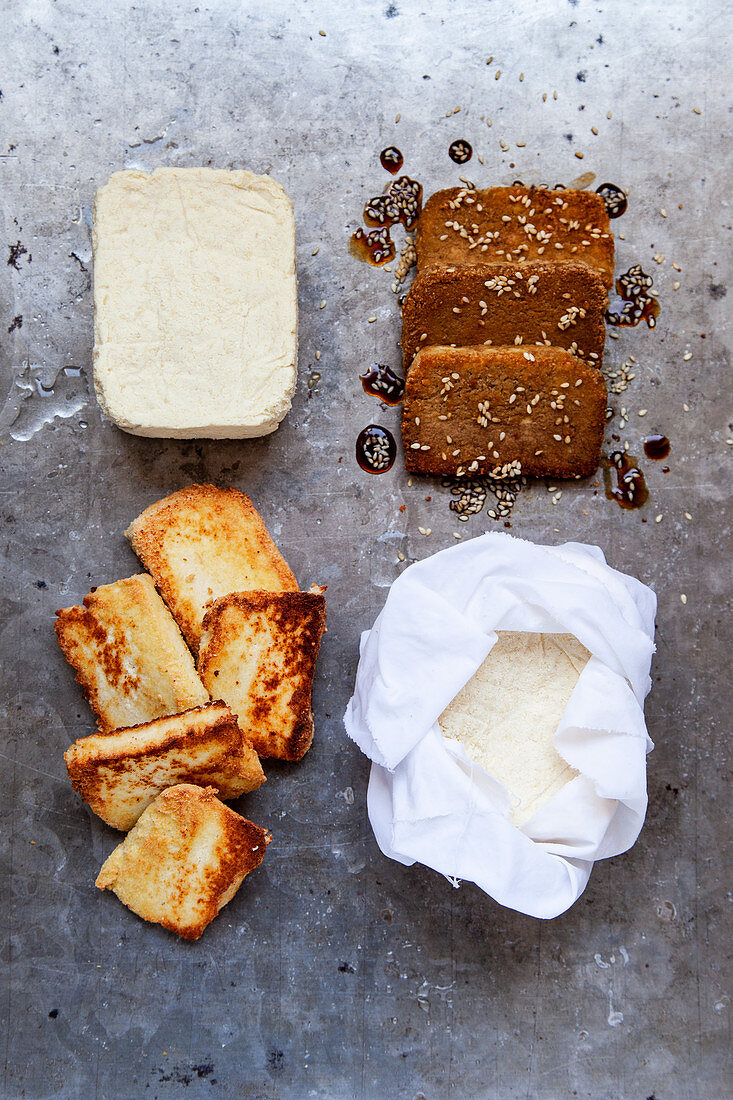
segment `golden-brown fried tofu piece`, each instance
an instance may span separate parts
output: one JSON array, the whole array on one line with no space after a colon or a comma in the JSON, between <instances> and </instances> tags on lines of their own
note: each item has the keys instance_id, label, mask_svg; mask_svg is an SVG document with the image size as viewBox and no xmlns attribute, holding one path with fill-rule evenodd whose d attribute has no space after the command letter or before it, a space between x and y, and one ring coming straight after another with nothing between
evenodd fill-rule
<instances>
[{"instance_id":1,"label":"golden-brown fried tofu piece","mask_svg":"<svg viewBox=\"0 0 733 1100\"><path fill-rule=\"evenodd\" d=\"M524 264L448 267L431 270L417 276L405 299L403 310L402 343L405 370L409 368L415 355L424 346L528 346L537 345L562 347L600 368L605 338L604 311L608 297L601 276L580 263L530 262Z\"/></svg>"},{"instance_id":2,"label":"golden-brown fried tofu piece","mask_svg":"<svg viewBox=\"0 0 733 1100\"><path fill-rule=\"evenodd\" d=\"M81 605L57 611L56 634L65 656L76 672L77 680L97 717L99 729L104 732L145 722L209 702L209 696L197 675L192 657L172 616L158 594L150 576L141 574L93 589Z\"/></svg>"},{"instance_id":3,"label":"golden-brown fried tofu piece","mask_svg":"<svg viewBox=\"0 0 733 1100\"><path fill-rule=\"evenodd\" d=\"M110 733L93 735L77 740L65 753L67 769L74 789L96 814L112 827L125 831L131 829L147 806L167 787L182 783L215 787L221 799L233 799L257 789L266 780L259 759L226 703L216 702L181 713Z\"/></svg>"},{"instance_id":4,"label":"golden-brown fried tofu piece","mask_svg":"<svg viewBox=\"0 0 733 1100\"><path fill-rule=\"evenodd\" d=\"M496 476L519 474L564 478L588 476L598 468L606 420L607 391L602 373L562 348L520 347L490 348L482 347L429 347L418 353L408 374L404 393L402 427L406 469L414 473L476 477L492 473Z\"/></svg>"},{"instance_id":5,"label":"golden-brown fried tofu piece","mask_svg":"<svg viewBox=\"0 0 733 1100\"><path fill-rule=\"evenodd\" d=\"M214 789L181 784L166 789L144 811L137 823L104 863L96 880L97 888L112 890L125 905L143 919L160 925L186 939L197 940L218 913L233 897L245 877L261 863L272 836L263 829L232 811L219 800Z\"/></svg>"},{"instance_id":6,"label":"golden-brown fried tofu piece","mask_svg":"<svg viewBox=\"0 0 733 1100\"><path fill-rule=\"evenodd\" d=\"M260 516L247 496L236 489L200 484L182 489L150 506L131 524L126 533L137 555L151 574L193 651L198 651L203 618L206 610L215 599L234 591L254 590L275 591L298 591L298 585L291 571L272 540Z\"/></svg>"},{"instance_id":7,"label":"golden-brown fried tofu piece","mask_svg":"<svg viewBox=\"0 0 733 1100\"><path fill-rule=\"evenodd\" d=\"M237 714L240 726L260 756L295 761L301 759L311 744L313 735L311 696L315 665L326 620L324 595L319 591L275 594L264 592L233 593L217 601L206 615L199 658L199 672L203 682Z\"/></svg>"},{"instance_id":8,"label":"golden-brown fried tofu piece","mask_svg":"<svg viewBox=\"0 0 733 1100\"><path fill-rule=\"evenodd\" d=\"M538 260L570 261L583 263L598 273L606 287L613 286L614 240L604 200L598 193L568 189L528 188L520 186L475 189L462 186L436 192L426 202L421 213L415 239L419 274L443 266L500 263L522 263Z\"/></svg>"}]
</instances>

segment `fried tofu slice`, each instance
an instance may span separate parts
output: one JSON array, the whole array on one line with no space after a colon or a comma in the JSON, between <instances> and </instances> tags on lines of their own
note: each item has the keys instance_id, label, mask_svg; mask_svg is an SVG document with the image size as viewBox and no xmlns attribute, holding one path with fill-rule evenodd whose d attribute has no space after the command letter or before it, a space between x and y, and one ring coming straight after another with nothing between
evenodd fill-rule
<instances>
[{"instance_id":1,"label":"fried tofu slice","mask_svg":"<svg viewBox=\"0 0 733 1100\"><path fill-rule=\"evenodd\" d=\"M97 888L112 890L125 905L143 919L160 925L186 939L197 940L222 907L232 899L245 877L261 863L272 835L227 807L218 799L215 789L180 783L163 791L147 808L124 840L105 861L96 880Z\"/></svg>"},{"instance_id":2,"label":"fried tofu slice","mask_svg":"<svg viewBox=\"0 0 733 1100\"><path fill-rule=\"evenodd\" d=\"M205 617L198 666L202 681L237 714L240 726L260 756L299 761L311 745L313 734L311 699L315 665L326 620L324 590L317 588L308 592L274 594L265 592L233 593L217 601Z\"/></svg>"},{"instance_id":3,"label":"fried tofu slice","mask_svg":"<svg viewBox=\"0 0 733 1100\"><path fill-rule=\"evenodd\" d=\"M209 696L197 675L192 657L172 616L160 597L150 576L139 574L92 590L83 600L83 605L58 610L55 628L58 641L67 660L76 671L76 678L96 715L101 732L132 726L207 703Z\"/></svg>"},{"instance_id":4,"label":"fried tofu slice","mask_svg":"<svg viewBox=\"0 0 733 1100\"><path fill-rule=\"evenodd\" d=\"M99 817L114 828L127 831L133 827L143 812L166 787L186 782L216 789L221 799L233 799L256 789L266 781L259 758L226 704L215 702L176 715L105 734L96 734L77 740L65 753L67 770L74 789Z\"/></svg>"},{"instance_id":5,"label":"fried tofu slice","mask_svg":"<svg viewBox=\"0 0 733 1100\"><path fill-rule=\"evenodd\" d=\"M151 574L194 653L198 651L204 614L214 600L233 591L257 590L279 592L299 590L294 576L272 540L258 512L245 494L233 488L221 488L208 484L195 484L176 492L145 509L126 531L135 552Z\"/></svg>"},{"instance_id":6,"label":"fried tofu slice","mask_svg":"<svg viewBox=\"0 0 733 1100\"><path fill-rule=\"evenodd\" d=\"M409 472L447 476L550 476L562 478L588 476L597 470L606 422L607 391L602 372L563 349L542 347L479 348L428 347L418 353L407 376L403 404L402 432L406 467Z\"/></svg>"},{"instance_id":7,"label":"fried tofu slice","mask_svg":"<svg viewBox=\"0 0 733 1100\"><path fill-rule=\"evenodd\" d=\"M519 264L466 265L429 270L417 276L405 299L403 308L402 345L405 370L409 369L418 349L432 345L461 346L531 346L536 345L562 347L597 366L601 366L605 335L604 311L607 303L606 289L599 274L581 263L538 262Z\"/></svg>"},{"instance_id":8,"label":"fried tofu slice","mask_svg":"<svg viewBox=\"0 0 733 1100\"><path fill-rule=\"evenodd\" d=\"M449 265L455 266L494 263L522 263L540 260L581 262L598 273L606 287L612 287L614 264L614 240L604 200L598 193L578 190L515 186L478 189L461 186L436 192L426 201L420 216L415 239L418 273Z\"/></svg>"}]
</instances>

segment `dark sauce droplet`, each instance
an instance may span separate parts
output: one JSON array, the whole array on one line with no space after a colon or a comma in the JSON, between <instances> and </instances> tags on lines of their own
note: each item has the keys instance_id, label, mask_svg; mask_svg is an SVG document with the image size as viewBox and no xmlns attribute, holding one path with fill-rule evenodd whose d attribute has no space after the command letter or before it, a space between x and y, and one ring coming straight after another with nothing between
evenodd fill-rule
<instances>
[{"instance_id":1,"label":"dark sauce droplet","mask_svg":"<svg viewBox=\"0 0 733 1100\"><path fill-rule=\"evenodd\" d=\"M468 162L471 158L473 152L471 144L463 139L459 139L451 143L448 151L450 159L455 163L461 165Z\"/></svg>"},{"instance_id":2,"label":"dark sauce droplet","mask_svg":"<svg viewBox=\"0 0 733 1100\"><path fill-rule=\"evenodd\" d=\"M608 324L621 327L636 327L643 319L651 330L655 328L657 319L660 313L659 301L651 293L653 279L643 271L640 265L636 263L616 280L616 290L618 297L609 306L605 313L605 318Z\"/></svg>"},{"instance_id":3,"label":"dark sauce droplet","mask_svg":"<svg viewBox=\"0 0 733 1100\"><path fill-rule=\"evenodd\" d=\"M627 197L623 190L616 185L611 183L603 183L596 189L596 193L600 195L604 202L609 218L612 219L618 218L624 214L628 206Z\"/></svg>"},{"instance_id":4,"label":"dark sauce droplet","mask_svg":"<svg viewBox=\"0 0 733 1100\"><path fill-rule=\"evenodd\" d=\"M422 187L418 182L407 176L401 176L391 182L386 193L369 199L365 205L363 216L366 225L387 227L400 223L408 230L413 227L420 213L422 196Z\"/></svg>"},{"instance_id":5,"label":"dark sauce droplet","mask_svg":"<svg viewBox=\"0 0 733 1100\"><path fill-rule=\"evenodd\" d=\"M395 246L387 228L373 230L367 233L360 227L350 238L349 251L357 258L374 266L383 266L395 257Z\"/></svg>"},{"instance_id":6,"label":"dark sauce droplet","mask_svg":"<svg viewBox=\"0 0 733 1100\"><path fill-rule=\"evenodd\" d=\"M644 477L634 458L623 451L616 451L611 454L607 464L604 468L605 491L607 499L614 500L624 509L638 509L648 500L648 491ZM611 479L611 473L614 468L617 475L617 486L613 487Z\"/></svg>"},{"instance_id":7,"label":"dark sauce droplet","mask_svg":"<svg viewBox=\"0 0 733 1100\"><path fill-rule=\"evenodd\" d=\"M358 464L364 471L375 474L380 474L388 471L393 465L396 455L396 445L394 437L390 431L381 426L372 424L364 428L359 434L356 444L356 456Z\"/></svg>"},{"instance_id":8,"label":"dark sauce droplet","mask_svg":"<svg viewBox=\"0 0 733 1100\"><path fill-rule=\"evenodd\" d=\"M403 379L395 374L386 364L376 364L360 376L363 388L366 393L376 397L386 404L392 406L399 404L403 396L405 383Z\"/></svg>"},{"instance_id":9,"label":"dark sauce droplet","mask_svg":"<svg viewBox=\"0 0 733 1100\"><path fill-rule=\"evenodd\" d=\"M653 434L646 439L644 443L644 451L647 457L656 461L660 461L668 457L671 450L671 445L669 440L666 436L659 434Z\"/></svg>"},{"instance_id":10,"label":"dark sauce droplet","mask_svg":"<svg viewBox=\"0 0 733 1100\"><path fill-rule=\"evenodd\" d=\"M380 155L380 162L383 168L394 175L402 168L404 161L403 155L399 149L393 146L384 149Z\"/></svg>"}]
</instances>

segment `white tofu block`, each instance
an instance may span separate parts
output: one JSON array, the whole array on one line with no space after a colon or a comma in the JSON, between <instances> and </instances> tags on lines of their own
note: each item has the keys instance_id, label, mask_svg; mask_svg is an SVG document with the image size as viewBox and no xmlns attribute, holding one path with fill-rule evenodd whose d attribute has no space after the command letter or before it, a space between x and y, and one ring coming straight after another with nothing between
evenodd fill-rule
<instances>
[{"instance_id":1,"label":"white tofu block","mask_svg":"<svg viewBox=\"0 0 733 1100\"><path fill-rule=\"evenodd\" d=\"M498 639L485 661L438 719L443 737L458 738L468 756L506 786L513 797L511 819L517 827L528 821L539 808L578 774L559 754L553 744L555 732L574 688L590 654L573 635L562 634L497 631Z\"/></svg>"},{"instance_id":2,"label":"white tofu block","mask_svg":"<svg viewBox=\"0 0 733 1100\"><path fill-rule=\"evenodd\" d=\"M95 390L103 412L120 428L135 435L186 438L247 438L273 433L289 409L297 378L297 301L294 216L288 195L273 179L248 172L197 168L157 168L152 174L131 170L115 173L96 195L93 233L95 326L94 367Z\"/></svg>"}]
</instances>

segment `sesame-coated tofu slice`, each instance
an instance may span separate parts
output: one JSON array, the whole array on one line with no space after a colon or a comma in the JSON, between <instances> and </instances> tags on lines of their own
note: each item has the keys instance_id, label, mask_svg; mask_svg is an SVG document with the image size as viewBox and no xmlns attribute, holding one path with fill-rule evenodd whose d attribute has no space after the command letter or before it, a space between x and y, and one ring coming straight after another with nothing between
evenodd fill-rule
<instances>
[{"instance_id":1,"label":"sesame-coated tofu slice","mask_svg":"<svg viewBox=\"0 0 733 1100\"><path fill-rule=\"evenodd\" d=\"M165 789L144 811L136 824L104 863L96 880L96 887L113 891L120 901L144 920L156 923L186 939L196 940L223 907L234 897L244 878L262 862L271 834L233 811L219 800L214 789L181 784Z\"/></svg>"},{"instance_id":2,"label":"sesame-coated tofu slice","mask_svg":"<svg viewBox=\"0 0 733 1100\"><path fill-rule=\"evenodd\" d=\"M201 680L237 714L239 724L259 755L293 761L300 760L312 743L313 725L311 698L315 665L326 620L324 590L317 588L309 592L275 594L262 592L234 593L217 601L206 616L198 664Z\"/></svg>"},{"instance_id":3,"label":"sesame-coated tofu slice","mask_svg":"<svg viewBox=\"0 0 733 1100\"><path fill-rule=\"evenodd\" d=\"M76 672L76 678L97 717L99 729L103 732L134 725L209 702L208 693L197 676L192 656L174 620L148 575L141 574L92 589L80 605L57 611L56 634L64 655Z\"/></svg>"},{"instance_id":4,"label":"sesame-coated tofu slice","mask_svg":"<svg viewBox=\"0 0 733 1100\"><path fill-rule=\"evenodd\" d=\"M186 782L216 788L221 799L233 799L257 789L266 780L259 759L228 707L219 701L183 713L105 734L96 734L77 740L65 753L66 765L73 787L94 812L112 827L125 831L130 829L150 803L167 787Z\"/></svg>"},{"instance_id":5,"label":"sesame-coated tofu slice","mask_svg":"<svg viewBox=\"0 0 733 1100\"><path fill-rule=\"evenodd\" d=\"M404 364L408 370L419 349L433 345L452 346L551 346L564 348L600 368L605 337L604 311L607 299L606 290L599 275L581 263L538 263L500 264L437 269L418 275L406 297L403 309L402 343Z\"/></svg>"},{"instance_id":6,"label":"sesame-coated tofu slice","mask_svg":"<svg viewBox=\"0 0 733 1100\"><path fill-rule=\"evenodd\" d=\"M605 204L599 193L569 189L528 188L519 186L478 189L462 186L436 192L426 202L421 214L415 239L418 273L449 265L460 266L494 263L523 263L537 261L580 262L597 272L607 288L613 286L614 240Z\"/></svg>"},{"instance_id":7,"label":"sesame-coated tofu slice","mask_svg":"<svg viewBox=\"0 0 733 1100\"><path fill-rule=\"evenodd\" d=\"M248 497L238 490L206 484L196 484L175 492L147 508L131 524L126 533L137 555L151 574L193 651L198 651L204 613L214 600L233 591L297 591L298 586L293 574L272 540L259 514Z\"/></svg>"},{"instance_id":8,"label":"sesame-coated tofu slice","mask_svg":"<svg viewBox=\"0 0 733 1100\"><path fill-rule=\"evenodd\" d=\"M563 349L542 347L454 348L436 346L419 352L407 377L403 403L402 431L406 466L410 472L435 475L515 477L520 474L564 478L587 476L597 470L604 430L607 394L602 373Z\"/></svg>"}]
</instances>

